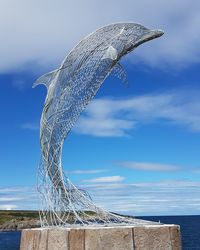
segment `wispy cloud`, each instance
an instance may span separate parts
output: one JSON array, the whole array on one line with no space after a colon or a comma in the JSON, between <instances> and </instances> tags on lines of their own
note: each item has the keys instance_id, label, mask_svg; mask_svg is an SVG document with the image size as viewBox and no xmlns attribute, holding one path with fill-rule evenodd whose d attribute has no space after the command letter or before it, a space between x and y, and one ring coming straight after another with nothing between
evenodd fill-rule
<instances>
[{"instance_id":1,"label":"wispy cloud","mask_svg":"<svg viewBox=\"0 0 200 250\"><path fill-rule=\"evenodd\" d=\"M87 189L94 199L98 204L106 209L111 210L117 212L135 215L170 215L199 214L200 208L200 182L196 182L188 180L167 180L158 182L153 182L123 183L106 183L108 184L95 183L84 185L83 188Z\"/></svg>"},{"instance_id":2,"label":"wispy cloud","mask_svg":"<svg viewBox=\"0 0 200 250\"><path fill-rule=\"evenodd\" d=\"M180 92L176 94L154 94L134 97L126 99L111 99L107 98L94 100L88 107L88 108L84 115L79 119L77 124L74 129L74 132L89 135L103 137L117 137L128 136L130 135L130 131L136 127L141 126L145 124L158 123L164 124L165 123L182 126L193 132L200 132L200 102L196 94L192 95L194 99L189 99L185 93Z\"/></svg>"},{"instance_id":3,"label":"wispy cloud","mask_svg":"<svg viewBox=\"0 0 200 250\"><path fill-rule=\"evenodd\" d=\"M10 210L15 209L38 209L38 196L37 196L35 188L31 186L25 186L21 187L17 186L12 186L14 187L0 187L0 209Z\"/></svg>"},{"instance_id":4,"label":"wispy cloud","mask_svg":"<svg viewBox=\"0 0 200 250\"><path fill-rule=\"evenodd\" d=\"M141 170L148 171L155 171L166 172L177 171L182 169L182 167L177 165L173 165L158 163L141 162L127 161L118 161L120 162L116 162L116 164L122 167L128 168L131 169Z\"/></svg>"},{"instance_id":5,"label":"wispy cloud","mask_svg":"<svg viewBox=\"0 0 200 250\"><path fill-rule=\"evenodd\" d=\"M1 205L0 203L0 209L3 210L13 210L18 208L18 206L17 205L5 204Z\"/></svg>"},{"instance_id":6,"label":"wispy cloud","mask_svg":"<svg viewBox=\"0 0 200 250\"><path fill-rule=\"evenodd\" d=\"M11 201L17 201L22 200L25 198L23 197L0 197L0 202L11 202L9 201L13 202Z\"/></svg>"},{"instance_id":7,"label":"wispy cloud","mask_svg":"<svg viewBox=\"0 0 200 250\"><path fill-rule=\"evenodd\" d=\"M188 180L166 180L154 182L144 182L128 183L122 182L122 178L110 176L110 180L121 180L118 182L100 182L84 182L81 188L87 190L90 194L95 203L104 208L111 211L133 215L170 215L199 214L200 210L200 182ZM0 190L0 197L23 197L23 200L4 201L0 202L0 209L38 209L38 200L36 190L32 187L2 187Z\"/></svg>"},{"instance_id":8,"label":"wispy cloud","mask_svg":"<svg viewBox=\"0 0 200 250\"><path fill-rule=\"evenodd\" d=\"M23 189L20 187L0 187L0 195L3 194L8 193L12 193L19 192Z\"/></svg>"},{"instance_id":9,"label":"wispy cloud","mask_svg":"<svg viewBox=\"0 0 200 250\"><path fill-rule=\"evenodd\" d=\"M106 183L119 182L123 181L125 178L121 176L107 176L103 177L100 177L92 179L84 180L83 181L83 182L92 183Z\"/></svg>"},{"instance_id":10,"label":"wispy cloud","mask_svg":"<svg viewBox=\"0 0 200 250\"><path fill-rule=\"evenodd\" d=\"M185 127L187 130L200 133L200 102L198 98L198 93L193 93L195 92L184 90L186 91L176 91L176 94L173 93L144 95L122 99L106 98L93 100L87 108L85 113L81 116L72 131L79 134L89 135L99 137L129 137L134 129L146 124L158 123ZM21 128L34 131L39 129L39 122L28 122L21 125Z\"/></svg>"},{"instance_id":11,"label":"wispy cloud","mask_svg":"<svg viewBox=\"0 0 200 250\"><path fill-rule=\"evenodd\" d=\"M106 169L92 169L88 170L84 169L85 170L70 170L66 171L67 173L74 174L97 174L105 172L107 172L110 170Z\"/></svg>"},{"instance_id":12,"label":"wispy cloud","mask_svg":"<svg viewBox=\"0 0 200 250\"><path fill-rule=\"evenodd\" d=\"M79 122L75 131L82 134L89 134L94 136L103 137L111 137L116 136L120 137L122 136L126 136L126 131L127 131L134 128L135 122L130 121L121 119L116 119L108 118L104 120L100 120L102 119L97 117L96 118L92 117L83 117L81 118L80 118Z\"/></svg>"},{"instance_id":13,"label":"wispy cloud","mask_svg":"<svg viewBox=\"0 0 200 250\"><path fill-rule=\"evenodd\" d=\"M191 170L193 173L200 174L200 167L194 167L196 168L192 168Z\"/></svg>"},{"instance_id":14,"label":"wispy cloud","mask_svg":"<svg viewBox=\"0 0 200 250\"><path fill-rule=\"evenodd\" d=\"M25 123L21 125L21 128L27 130L31 130L36 131L34 130L39 130L39 122L38 124L36 123Z\"/></svg>"}]
</instances>

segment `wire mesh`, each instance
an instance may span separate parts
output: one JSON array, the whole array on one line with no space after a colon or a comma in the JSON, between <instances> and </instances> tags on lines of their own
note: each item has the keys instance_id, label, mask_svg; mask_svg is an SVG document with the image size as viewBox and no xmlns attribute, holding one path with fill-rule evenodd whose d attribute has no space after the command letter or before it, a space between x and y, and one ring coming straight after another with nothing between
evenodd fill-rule
<instances>
[{"instance_id":1,"label":"wire mesh","mask_svg":"<svg viewBox=\"0 0 200 250\"><path fill-rule=\"evenodd\" d=\"M142 43L162 35L162 31L153 31L146 28L141 25L133 23L118 23L103 27L92 33L83 39L66 57L59 68L40 77L34 84L35 86L41 83L45 85L48 90L41 118L40 131L41 153L41 160L38 172L38 183L37 185L41 200L41 206L40 217L42 227L57 226L67 227L75 225L100 225L136 223L134 219L114 214L95 205L90 196L85 190L78 189L65 175L62 169L62 150L64 142L68 134L74 126L80 115L87 105L94 97L106 78L112 73L126 83L127 81L126 73L118 62L122 57Z\"/></svg>"}]
</instances>

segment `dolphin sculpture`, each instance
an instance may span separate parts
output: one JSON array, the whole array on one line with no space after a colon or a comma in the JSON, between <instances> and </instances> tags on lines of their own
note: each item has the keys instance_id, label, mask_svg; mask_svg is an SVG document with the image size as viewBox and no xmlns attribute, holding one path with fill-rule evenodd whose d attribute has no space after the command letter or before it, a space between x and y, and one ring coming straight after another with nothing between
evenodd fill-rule
<instances>
[{"instance_id":1,"label":"dolphin sculpture","mask_svg":"<svg viewBox=\"0 0 200 250\"><path fill-rule=\"evenodd\" d=\"M116 23L101 28L88 35L75 46L62 62L59 68L40 77L35 81L33 88L39 84L44 84L47 89L47 94L41 118L40 129L41 152L42 152L41 162L43 177L47 179L52 191L46 190L44 196L49 195L46 193L56 193L57 199L57 204L63 203L63 207L71 207L68 209L76 214L75 203L79 206L84 204L84 199L89 200L89 196L86 192L76 189L76 187L70 184L69 179L66 178L62 170L62 148L66 137L78 119L80 115L89 103L94 97L104 81L111 73L116 75L125 81L127 75L119 63L121 58L132 51L141 44L148 41L163 35L163 31L159 30L150 30L139 24L135 23ZM46 202L53 202L50 209L54 209L55 205L51 198L46 198Z\"/></svg>"}]
</instances>

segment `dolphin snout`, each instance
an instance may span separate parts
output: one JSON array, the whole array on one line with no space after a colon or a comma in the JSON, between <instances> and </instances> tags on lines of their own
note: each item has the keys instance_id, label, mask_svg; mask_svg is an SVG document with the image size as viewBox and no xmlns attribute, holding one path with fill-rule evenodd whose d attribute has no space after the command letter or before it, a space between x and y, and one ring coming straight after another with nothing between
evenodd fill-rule
<instances>
[{"instance_id":1,"label":"dolphin snout","mask_svg":"<svg viewBox=\"0 0 200 250\"><path fill-rule=\"evenodd\" d=\"M150 30L150 31L142 36L141 40L146 41L151 40L155 38L157 38L163 35L165 33L161 30Z\"/></svg>"},{"instance_id":2,"label":"dolphin snout","mask_svg":"<svg viewBox=\"0 0 200 250\"><path fill-rule=\"evenodd\" d=\"M142 35L140 39L136 42L135 47L136 47L141 44L143 43L159 37L163 35L165 33L161 30L149 30L149 31Z\"/></svg>"},{"instance_id":3,"label":"dolphin snout","mask_svg":"<svg viewBox=\"0 0 200 250\"><path fill-rule=\"evenodd\" d=\"M155 36L153 37L156 38L162 36L164 33L164 31L159 29L157 30L150 30L152 31L150 33Z\"/></svg>"}]
</instances>

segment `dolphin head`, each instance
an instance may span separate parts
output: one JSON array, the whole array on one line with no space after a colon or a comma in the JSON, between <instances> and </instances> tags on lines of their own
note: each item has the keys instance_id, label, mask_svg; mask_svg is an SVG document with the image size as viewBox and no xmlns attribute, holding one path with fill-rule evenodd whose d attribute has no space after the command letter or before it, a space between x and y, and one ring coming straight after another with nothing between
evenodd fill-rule
<instances>
[{"instance_id":1,"label":"dolphin head","mask_svg":"<svg viewBox=\"0 0 200 250\"><path fill-rule=\"evenodd\" d=\"M137 47L141 44L148 41L159 37L163 35L165 33L161 30L151 30L139 24L133 23L124 23L121 25L121 29L118 39L119 37L119 40L123 41L123 47L124 45L123 51L122 51L120 56L122 56L128 53Z\"/></svg>"}]
</instances>

